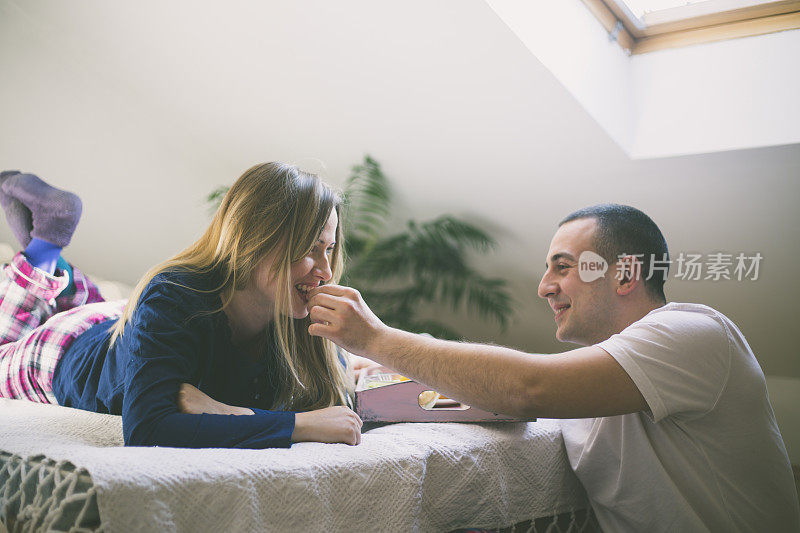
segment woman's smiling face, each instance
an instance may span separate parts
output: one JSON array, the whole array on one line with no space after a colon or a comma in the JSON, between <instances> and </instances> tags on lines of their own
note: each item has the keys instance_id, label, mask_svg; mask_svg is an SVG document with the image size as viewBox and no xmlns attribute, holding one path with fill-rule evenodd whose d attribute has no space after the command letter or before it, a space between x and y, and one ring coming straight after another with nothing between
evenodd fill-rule
<instances>
[{"instance_id":1,"label":"woman's smiling face","mask_svg":"<svg viewBox=\"0 0 800 533\"><path fill-rule=\"evenodd\" d=\"M290 317L297 319L305 318L308 314L307 303L307 295L308 291L329 281L332 277L331 261L336 242L338 219L337 211L333 209L317 241L307 255L291 265L290 270L290 281L292 289L290 295ZM276 300L277 288L277 281L272 273L273 259L269 257L262 260L254 272L254 285L259 298L271 307Z\"/></svg>"}]
</instances>

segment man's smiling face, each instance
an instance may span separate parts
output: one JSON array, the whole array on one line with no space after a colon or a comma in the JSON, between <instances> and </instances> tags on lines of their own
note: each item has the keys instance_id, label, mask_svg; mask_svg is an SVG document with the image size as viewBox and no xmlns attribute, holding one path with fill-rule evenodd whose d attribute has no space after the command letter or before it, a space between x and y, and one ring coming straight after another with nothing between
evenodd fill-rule
<instances>
[{"instance_id":1,"label":"man's smiling face","mask_svg":"<svg viewBox=\"0 0 800 533\"><path fill-rule=\"evenodd\" d=\"M546 270L539 285L538 292L540 297L547 299L554 312L557 326L556 339L588 346L604 340L614 333L615 282L613 269L609 269L605 276L587 283L580 279L578 268L578 259L583 251L596 251L593 243L597 225L596 218L583 218L568 222L559 227L551 242L546 261Z\"/></svg>"}]
</instances>

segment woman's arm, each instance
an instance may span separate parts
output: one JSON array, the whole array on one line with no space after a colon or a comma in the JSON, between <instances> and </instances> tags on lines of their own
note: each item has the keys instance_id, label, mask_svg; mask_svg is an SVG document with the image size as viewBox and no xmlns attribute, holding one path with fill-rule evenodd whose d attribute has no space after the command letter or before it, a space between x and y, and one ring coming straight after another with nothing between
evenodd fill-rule
<instances>
[{"instance_id":1,"label":"woman's arm","mask_svg":"<svg viewBox=\"0 0 800 533\"><path fill-rule=\"evenodd\" d=\"M180 413L195 414L240 415L252 415L255 413L251 409L229 405L215 400L195 387L187 383L182 383L179 390L177 402Z\"/></svg>"},{"instance_id":2,"label":"woman's arm","mask_svg":"<svg viewBox=\"0 0 800 533\"><path fill-rule=\"evenodd\" d=\"M292 442L304 442L308 441L356 445L360 443L362 422L358 416L351 410L345 407L334 406L314 411L295 413L295 424L292 434ZM248 408L231 406L215 400L195 387L187 383L183 383L179 389L178 400L178 408L182 413L195 414L241 415L253 415L254 411Z\"/></svg>"},{"instance_id":3,"label":"woman's arm","mask_svg":"<svg viewBox=\"0 0 800 533\"><path fill-rule=\"evenodd\" d=\"M126 365L122 409L124 438L127 445L144 446L264 448L275 447L289 447L293 442L307 441L359 443L361 420L347 407L335 407L304 413L232 407L198 395L199 391L183 388L183 397L203 406L184 413L179 408L182 383L197 383L200 376L212 380L225 378L206 371L214 364L214 345L219 349L218 336L223 333L217 320L209 316L198 317L197 311L216 304L203 295L187 289L191 280L178 279L180 286L158 277L143 291L131 321L114 347Z\"/></svg>"},{"instance_id":4,"label":"woman's arm","mask_svg":"<svg viewBox=\"0 0 800 533\"><path fill-rule=\"evenodd\" d=\"M217 318L197 313L218 304L209 295L188 289L200 281L180 273L166 273L157 275L142 293L132 317L114 346L118 361L125 365L122 402L123 432L126 445L143 446L254 448L290 447L296 414L289 412L255 410L252 416L234 416L207 413L193 414L180 412L176 401L181 383L197 383L199 379L225 379L206 370L214 364L215 349L222 349L217 339L224 333Z\"/></svg>"}]
</instances>

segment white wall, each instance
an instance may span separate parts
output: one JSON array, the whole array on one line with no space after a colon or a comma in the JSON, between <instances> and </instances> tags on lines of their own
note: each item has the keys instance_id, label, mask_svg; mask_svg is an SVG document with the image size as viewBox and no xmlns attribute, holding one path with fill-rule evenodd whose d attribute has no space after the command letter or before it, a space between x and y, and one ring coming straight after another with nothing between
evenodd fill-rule
<instances>
[{"instance_id":1,"label":"white wall","mask_svg":"<svg viewBox=\"0 0 800 533\"><path fill-rule=\"evenodd\" d=\"M800 29L660 51L631 57L633 92L635 96L636 115L631 156L637 158L657 157L787 144L800 142L800 67Z\"/></svg>"},{"instance_id":2,"label":"white wall","mask_svg":"<svg viewBox=\"0 0 800 533\"><path fill-rule=\"evenodd\" d=\"M628 155L635 141L635 98L631 76L632 69L629 57L618 44L610 40L607 33L594 16L580 0L486 0L488 4L544 66L548 68L583 107L605 130Z\"/></svg>"}]
</instances>

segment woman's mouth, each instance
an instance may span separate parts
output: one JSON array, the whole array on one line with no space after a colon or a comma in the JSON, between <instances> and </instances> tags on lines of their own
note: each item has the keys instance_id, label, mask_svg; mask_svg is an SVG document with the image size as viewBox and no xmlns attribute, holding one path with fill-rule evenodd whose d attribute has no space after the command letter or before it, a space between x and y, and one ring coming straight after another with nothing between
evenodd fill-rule
<instances>
[{"instance_id":1,"label":"woman's mouth","mask_svg":"<svg viewBox=\"0 0 800 533\"><path fill-rule=\"evenodd\" d=\"M318 284L295 284L295 288L300 295L302 300L307 303L309 299L308 293L314 288L318 287Z\"/></svg>"}]
</instances>

